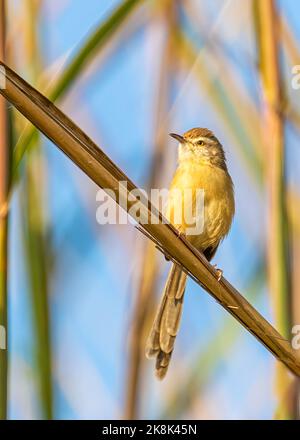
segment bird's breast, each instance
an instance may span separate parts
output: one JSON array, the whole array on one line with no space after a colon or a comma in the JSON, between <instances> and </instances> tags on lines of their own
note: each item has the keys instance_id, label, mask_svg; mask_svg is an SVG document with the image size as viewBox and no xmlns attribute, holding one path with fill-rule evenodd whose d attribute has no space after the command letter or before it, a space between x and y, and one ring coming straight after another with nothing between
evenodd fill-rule
<instances>
[{"instance_id":1,"label":"bird's breast","mask_svg":"<svg viewBox=\"0 0 300 440\"><path fill-rule=\"evenodd\" d=\"M171 184L166 215L170 222L176 226L179 230L187 234L188 239L199 249L203 250L211 246L216 246L229 231L234 213L234 198L232 181L227 171L221 168L212 165L208 163L201 163L193 161L185 161L179 165L176 171ZM195 223L190 223L193 217Z\"/></svg>"}]
</instances>

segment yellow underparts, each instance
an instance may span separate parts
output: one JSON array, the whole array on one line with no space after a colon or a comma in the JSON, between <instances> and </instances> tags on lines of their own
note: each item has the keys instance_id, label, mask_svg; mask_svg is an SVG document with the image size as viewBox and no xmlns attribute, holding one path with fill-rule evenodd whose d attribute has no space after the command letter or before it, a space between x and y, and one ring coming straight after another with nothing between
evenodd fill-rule
<instances>
[{"instance_id":1,"label":"yellow underparts","mask_svg":"<svg viewBox=\"0 0 300 440\"><path fill-rule=\"evenodd\" d=\"M215 247L224 237L229 231L234 213L234 201L232 180L227 172L223 169L213 165L207 161L202 161L189 159L181 161L176 171L170 186L170 195L166 212L167 219L180 231L187 234L187 238L192 242L195 247L202 251L209 247ZM202 224L203 230L195 235L188 234L193 230L196 223L192 224L186 221L185 215L178 216L178 212L184 213L189 212ZM199 201L199 190L203 190L204 200L204 210ZM198 203L195 202L198 193ZM190 221L191 216L187 218ZM203 221L199 220L203 217Z\"/></svg>"}]
</instances>

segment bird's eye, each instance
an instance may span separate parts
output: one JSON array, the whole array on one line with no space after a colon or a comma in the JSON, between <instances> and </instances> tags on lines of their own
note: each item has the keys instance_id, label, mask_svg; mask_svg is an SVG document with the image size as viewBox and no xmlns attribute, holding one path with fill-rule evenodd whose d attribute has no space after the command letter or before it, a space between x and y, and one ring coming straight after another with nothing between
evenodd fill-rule
<instances>
[{"instance_id":1,"label":"bird's eye","mask_svg":"<svg viewBox=\"0 0 300 440\"><path fill-rule=\"evenodd\" d=\"M203 146L204 145L204 141L202 140L201 140L196 143L200 146Z\"/></svg>"}]
</instances>

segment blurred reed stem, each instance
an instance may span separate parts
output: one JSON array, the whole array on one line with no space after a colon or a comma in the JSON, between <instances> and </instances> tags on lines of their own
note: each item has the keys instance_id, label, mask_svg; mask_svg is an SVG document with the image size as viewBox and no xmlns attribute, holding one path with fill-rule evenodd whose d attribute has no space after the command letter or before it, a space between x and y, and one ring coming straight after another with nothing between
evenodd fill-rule
<instances>
[{"instance_id":1,"label":"blurred reed stem","mask_svg":"<svg viewBox=\"0 0 300 440\"><path fill-rule=\"evenodd\" d=\"M141 395L140 389L144 370L144 354L145 340L147 336L145 331L148 326L148 321L149 313L153 308L153 294L155 290L158 272L157 252L153 243L149 241L142 246L141 257L141 265L137 295L135 301L133 313L130 321L132 326L130 336L127 374L127 378L125 382L126 386L126 395L124 420L135 420L139 418L138 411Z\"/></svg>"},{"instance_id":2,"label":"blurred reed stem","mask_svg":"<svg viewBox=\"0 0 300 440\"><path fill-rule=\"evenodd\" d=\"M300 270L300 249L299 232L293 229L291 242L292 244L292 303L292 320L293 326L298 326L300 322L300 292L299 277L298 277ZM292 394L292 405L295 419L300 420L300 378L295 378L294 388ZM297 208L297 212L299 212L299 202Z\"/></svg>"},{"instance_id":3,"label":"blurred reed stem","mask_svg":"<svg viewBox=\"0 0 300 440\"><path fill-rule=\"evenodd\" d=\"M49 266L47 256L47 249L53 248L49 242L49 234L46 234L46 223L45 204L47 200L46 181L46 173L40 136L40 132L36 131L30 143L29 151L24 165L22 201L24 219L24 244L33 318L34 338L33 348L34 352L35 378L36 378L42 418L51 420L53 416L52 381L51 331L49 324L50 320L48 283L49 285ZM41 58L39 48L38 28L41 0L26 0L23 5L24 9L23 17L25 17L24 24L25 49L25 65L32 83L37 84L41 71Z\"/></svg>"},{"instance_id":4,"label":"blurred reed stem","mask_svg":"<svg viewBox=\"0 0 300 440\"><path fill-rule=\"evenodd\" d=\"M262 164L261 157L258 153L259 149L255 146L253 134L249 132L248 125L245 121L246 115L238 109L240 106L233 103L233 94L231 91L231 87L227 87L222 76L217 79L213 76L206 62L202 63L199 57L197 48L185 33L180 28L175 36L177 43L176 45L179 56L194 75L199 84L200 88L206 92L212 105L214 105L225 125L228 129L233 139L240 147L238 153L242 155L242 159L246 163L247 167L254 178L256 183L262 184ZM239 99L235 100L238 104Z\"/></svg>"},{"instance_id":5,"label":"blurred reed stem","mask_svg":"<svg viewBox=\"0 0 300 440\"><path fill-rule=\"evenodd\" d=\"M7 403L8 371L7 327L7 297L8 281L7 277L8 259L8 218L7 199L9 184L9 174L10 164L9 143L7 105L6 101L0 96L0 327L0 415L0 419L7 419ZM5 0L0 0L0 60L5 61L5 43L6 27Z\"/></svg>"},{"instance_id":6,"label":"blurred reed stem","mask_svg":"<svg viewBox=\"0 0 300 440\"><path fill-rule=\"evenodd\" d=\"M288 56L289 56L292 67L294 65L298 65L299 63L299 58L300 54L298 41L297 40L292 30L283 14L282 14L280 18L281 39Z\"/></svg>"},{"instance_id":7,"label":"blurred reed stem","mask_svg":"<svg viewBox=\"0 0 300 440\"><path fill-rule=\"evenodd\" d=\"M130 337L129 362L126 384L127 385L126 396L125 419L138 419L138 410L141 393L141 384L143 376L145 356L145 346L150 324L149 317L153 317L154 296L160 269L157 259L157 255L154 244L149 240L144 243L141 249L141 263L138 289L132 317L132 329ZM167 35L165 40L160 59L161 59L160 72L158 80L156 103L154 107L155 132L154 139L154 148L151 163L149 169L149 178L147 186L148 191L154 188L159 188L162 183L162 178L164 158L168 143L166 138L167 128L165 123L162 130L161 121L167 121L166 117L169 107L170 87L172 83L172 76L174 65L174 60L172 55L175 49L173 45L171 36L176 25L177 27L177 1L172 0L168 0L163 3L156 3L153 15L153 20L156 20L164 25Z\"/></svg>"},{"instance_id":8,"label":"blurred reed stem","mask_svg":"<svg viewBox=\"0 0 300 440\"><path fill-rule=\"evenodd\" d=\"M186 41L182 46L183 51L189 49L186 54L187 61L194 51L194 59L198 61L194 64L195 76L201 90L204 90L215 107L234 141L239 147L238 153L250 171L256 179L256 183L262 183L262 152L261 143L260 120L256 104L248 89L248 84L243 84L244 77L239 75L239 69L236 69L218 37L214 31L214 24L206 19L205 12L198 8L193 1L189 0L183 3L184 10L188 17L189 23L194 35L199 36L193 40L188 34L188 30L184 33ZM226 8L226 4L222 7Z\"/></svg>"},{"instance_id":9,"label":"blurred reed stem","mask_svg":"<svg viewBox=\"0 0 300 440\"><path fill-rule=\"evenodd\" d=\"M45 215L43 203L46 194L44 182L45 177L43 172L45 168L43 165L38 133L33 139L34 146L26 159L25 165L23 182L24 232L24 242L26 254L26 261L29 283L33 318L34 338L33 344L35 372L34 376L37 383L39 402L40 400L41 414L42 418L47 419L52 419L53 415L52 382L51 330L50 327L49 296L48 287L49 281L47 251L50 247L46 240L46 232Z\"/></svg>"},{"instance_id":10,"label":"blurred reed stem","mask_svg":"<svg viewBox=\"0 0 300 440\"><path fill-rule=\"evenodd\" d=\"M299 211L300 205L299 192L296 188L296 191L289 191L287 203L289 223L289 227L291 232L291 239L290 239L292 251L291 266L291 285L292 297L291 304L292 326L300 325L300 288L298 276L300 269L300 246L299 242L300 232ZM299 65L300 53L296 38L286 20L282 16L281 19L282 39L291 65ZM295 379L294 388L292 392L292 403L294 418L300 419L300 378ZM298 106L298 100L295 98L295 102L289 103L288 119L299 132L300 128L300 115L295 106ZM294 93L290 96L290 100L294 95L297 99L297 91L292 89Z\"/></svg>"},{"instance_id":11,"label":"blurred reed stem","mask_svg":"<svg viewBox=\"0 0 300 440\"><path fill-rule=\"evenodd\" d=\"M299 46L295 35L294 34L285 17L281 15L281 34L282 44L285 52L288 59L288 66L299 66L300 53ZM294 128L296 128L299 134L300 128L300 109L298 95L297 91L292 87L290 88L289 101L287 107L286 116L288 121L292 123ZM288 71L289 76L291 71ZM287 79L290 80L290 77Z\"/></svg>"},{"instance_id":12,"label":"blurred reed stem","mask_svg":"<svg viewBox=\"0 0 300 440\"><path fill-rule=\"evenodd\" d=\"M290 339L291 329L291 302L288 224L286 210L286 188L285 165L284 130L283 98L282 81L280 69L279 49L279 34L280 30L278 13L275 1L271 0L260 1L256 0L254 9L257 41L259 53L259 65L261 78L263 98L263 127L267 151L266 170L266 181L268 200L268 228L267 232L268 242L267 250L268 270L268 280L274 308L276 323L281 334L286 338ZM291 377L283 367L278 363L277 368L276 387L280 404L280 414L276 414L278 418L293 418L290 402Z\"/></svg>"},{"instance_id":13,"label":"blurred reed stem","mask_svg":"<svg viewBox=\"0 0 300 440\"><path fill-rule=\"evenodd\" d=\"M99 24L91 34L85 39L80 47L76 51L72 59L63 70L55 84L51 88L48 94L49 98L53 102L63 97L69 90L82 73L89 63L94 59L110 40L133 11L137 5L143 3L145 0L124 0L112 13L104 22ZM34 135L35 128L28 124L25 130L15 148L13 162L13 173L12 180L15 181L20 163Z\"/></svg>"}]
</instances>

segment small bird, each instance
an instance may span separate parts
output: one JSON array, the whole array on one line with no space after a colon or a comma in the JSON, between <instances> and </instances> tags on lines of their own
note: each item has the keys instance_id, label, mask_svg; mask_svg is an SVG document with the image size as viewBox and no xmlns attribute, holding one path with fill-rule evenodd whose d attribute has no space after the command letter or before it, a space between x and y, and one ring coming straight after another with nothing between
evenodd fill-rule
<instances>
[{"instance_id":1,"label":"small bird","mask_svg":"<svg viewBox=\"0 0 300 440\"><path fill-rule=\"evenodd\" d=\"M170 135L179 142L178 157L178 166L172 180L169 195L166 212L166 216L169 222L177 228L180 234L185 234L188 226L184 220L179 221L175 211L185 212L185 208L191 208L183 206L185 199L179 195L188 189L192 195L191 199L193 216L202 215L202 232L194 235L186 235L187 239L210 261L213 257L221 241L229 233L235 209L233 183L227 169L225 154L221 144L212 131L206 128L194 128L181 135L171 133ZM165 377L170 361L174 347L175 339L178 332L181 316L187 278L186 274L179 265L173 263L168 276L160 303L146 345L146 354L147 358L156 357L156 375L160 380ZM204 208L201 213L196 211L196 193L199 189L204 191Z\"/></svg>"}]
</instances>

